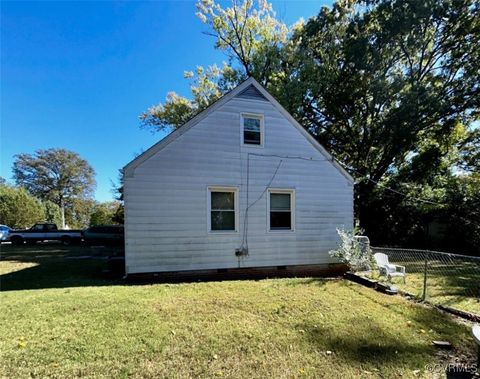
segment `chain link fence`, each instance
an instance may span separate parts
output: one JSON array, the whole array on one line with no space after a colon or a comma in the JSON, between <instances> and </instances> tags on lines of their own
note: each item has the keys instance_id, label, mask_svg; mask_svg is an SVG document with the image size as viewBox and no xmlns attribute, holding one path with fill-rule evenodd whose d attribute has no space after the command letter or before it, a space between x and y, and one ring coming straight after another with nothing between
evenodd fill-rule
<instances>
[{"instance_id":1,"label":"chain link fence","mask_svg":"<svg viewBox=\"0 0 480 379\"><path fill-rule=\"evenodd\" d=\"M433 251L395 248L371 247L373 254L382 253L387 255L390 264L405 266L405 283L402 277L391 278L391 282L400 290L407 293L416 298L438 305L473 314L480 317L480 257L467 256ZM374 278L384 281L386 278L381 278L378 270L373 270L370 275Z\"/></svg>"}]
</instances>

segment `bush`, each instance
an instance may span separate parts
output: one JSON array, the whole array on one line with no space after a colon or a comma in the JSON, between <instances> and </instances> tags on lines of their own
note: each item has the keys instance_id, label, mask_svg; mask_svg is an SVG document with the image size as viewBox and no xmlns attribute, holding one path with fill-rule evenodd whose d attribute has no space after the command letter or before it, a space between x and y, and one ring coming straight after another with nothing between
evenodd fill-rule
<instances>
[{"instance_id":1,"label":"bush","mask_svg":"<svg viewBox=\"0 0 480 379\"><path fill-rule=\"evenodd\" d=\"M336 250L330 250L329 255L350 266L351 271L369 270L372 266L372 261L373 259L371 249L367 246L359 242L354 239L354 233L349 232L342 229L337 229L337 232L341 240L339 248Z\"/></svg>"},{"instance_id":2,"label":"bush","mask_svg":"<svg viewBox=\"0 0 480 379\"><path fill-rule=\"evenodd\" d=\"M112 224L118 224L118 218L119 220L118 214L120 206L120 202L112 201L110 202L98 203L94 206L93 211L90 218L90 226Z\"/></svg>"},{"instance_id":3,"label":"bush","mask_svg":"<svg viewBox=\"0 0 480 379\"><path fill-rule=\"evenodd\" d=\"M23 228L28 227L37 222L42 222L45 218L45 209L41 201L29 194L24 188L11 186L3 184L4 185L0 185L0 224L4 224L14 228Z\"/></svg>"},{"instance_id":4,"label":"bush","mask_svg":"<svg viewBox=\"0 0 480 379\"><path fill-rule=\"evenodd\" d=\"M44 205L45 217L46 222L56 223L59 227L62 223L62 220L61 209L58 205L52 202L47 200L42 204Z\"/></svg>"}]
</instances>

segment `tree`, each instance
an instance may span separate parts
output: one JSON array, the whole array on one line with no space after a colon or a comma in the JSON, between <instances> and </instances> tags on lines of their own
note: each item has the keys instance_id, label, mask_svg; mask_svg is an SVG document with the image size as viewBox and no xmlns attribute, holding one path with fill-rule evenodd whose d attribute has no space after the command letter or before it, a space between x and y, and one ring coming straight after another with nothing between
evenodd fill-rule
<instances>
[{"instance_id":1,"label":"tree","mask_svg":"<svg viewBox=\"0 0 480 379\"><path fill-rule=\"evenodd\" d=\"M463 170L471 173L480 172L480 128L476 127L478 128L472 130L470 133L466 133L456 147L460 151L461 159L458 165Z\"/></svg>"},{"instance_id":2,"label":"tree","mask_svg":"<svg viewBox=\"0 0 480 379\"><path fill-rule=\"evenodd\" d=\"M0 224L3 224L13 228L24 228L33 225L34 223L43 221L45 216L44 207L40 201L31 195L24 189L20 187L14 187L4 184L0 184Z\"/></svg>"},{"instance_id":3,"label":"tree","mask_svg":"<svg viewBox=\"0 0 480 379\"><path fill-rule=\"evenodd\" d=\"M197 2L197 15L209 28L206 34L215 37L215 47L225 52L229 58L230 65L235 61L241 66L237 71L237 75L233 76L234 80L242 80L252 76L266 86L269 82L269 73L278 67L281 60L280 49L286 44L289 30L285 24L277 19L271 4L263 0L258 1L248 0L241 2L233 1L231 7L223 8L212 0ZM227 77L227 82L233 77Z\"/></svg>"},{"instance_id":4,"label":"tree","mask_svg":"<svg viewBox=\"0 0 480 379\"><path fill-rule=\"evenodd\" d=\"M228 58L228 63L224 62L220 69L216 64L206 68L198 66L194 72L186 71L183 76L191 82L191 88L192 99L185 98L173 92L168 93L165 103L152 106L140 116L143 126L154 132L159 131L167 131L180 126L248 77L253 76L263 84L267 86L272 78L270 74L279 70L281 61L280 57L282 46L286 43L289 31L286 25L277 19L271 5L266 1L245 0L241 2L233 1L231 7L223 8L212 0L202 0L197 3L197 15L202 22L210 28L205 33L215 38L215 47L225 52Z\"/></svg>"},{"instance_id":5,"label":"tree","mask_svg":"<svg viewBox=\"0 0 480 379\"><path fill-rule=\"evenodd\" d=\"M90 224L90 219L96 203L94 199L77 197L72 199L65 207L65 219L68 226L73 229L82 229L87 228Z\"/></svg>"},{"instance_id":6,"label":"tree","mask_svg":"<svg viewBox=\"0 0 480 379\"><path fill-rule=\"evenodd\" d=\"M458 123L452 133L441 140L427 139L420 142L417 146L417 154L410 157L400 164L395 172L390 173L374 190L369 205L369 218L363 220L369 236L376 244L431 248L466 254L477 255L480 249L480 214L477 209L480 201L480 176L469 166L461 162L470 161L470 148L465 149L465 128ZM461 172L458 167L467 170ZM406 195L400 197L399 193Z\"/></svg>"},{"instance_id":7,"label":"tree","mask_svg":"<svg viewBox=\"0 0 480 379\"><path fill-rule=\"evenodd\" d=\"M370 217L364 223L368 231L368 235L377 245L386 246L421 248L435 249L463 254L479 255L480 249L480 214L477 209L480 204L480 177L476 174L464 176L440 175L433 181L437 183L434 187L428 184L420 185L413 182L403 182L397 177L389 178L388 183L389 188L406 194L405 198L385 188L379 187L375 188L370 204ZM424 202L419 202L416 197L420 195Z\"/></svg>"},{"instance_id":8,"label":"tree","mask_svg":"<svg viewBox=\"0 0 480 379\"><path fill-rule=\"evenodd\" d=\"M300 21L289 29L276 19L271 6L264 1L234 1L231 7L223 8L211 0L199 1L199 17L209 28L207 34L215 37L215 47L227 53L228 61L222 68L198 69L196 73L185 73L191 81L192 99L171 95L166 103L150 109L142 115L143 125L154 131L178 127L247 76L254 76L275 96L286 109L356 177L356 216L367 233L378 208L378 200L390 201L382 205L390 209L376 222L387 227L396 205L407 205L404 213L423 221L435 209L412 201L420 195L433 198L448 208L447 183L456 183L455 172L470 180L479 167L480 147L480 130L473 126L480 114L480 4L475 0L406 0L338 1L331 8L323 7L317 16L304 23ZM387 184L406 191L409 200L393 192L381 190ZM414 230L392 229L400 232L417 233L421 226ZM415 170L415 175L405 176L409 166ZM459 152L457 158L451 160L452 151ZM460 138L451 138L461 129ZM436 161L442 164L439 172L435 165Z\"/></svg>"},{"instance_id":9,"label":"tree","mask_svg":"<svg viewBox=\"0 0 480 379\"><path fill-rule=\"evenodd\" d=\"M447 206L439 215L447 224L447 228L443 242L452 252L463 252L475 255L480 256L480 173L476 172L471 175L452 178L448 184L446 190L446 200Z\"/></svg>"},{"instance_id":10,"label":"tree","mask_svg":"<svg viewBox=\"0 0 480 379\"><path fill-rule=\"evenodd\" d=\"M62 212L59 206L56 204L48 200L47 200L43 202L43 203L45 215L45 221L47 222L54 223L58 225L61 225L62 221Z\"/></svg>"},{"instance_id":11,"label":"tree","mask_svg":"<svg viewBox=\"0 0 480 379\"><path fill-rule=\"evenodd\" d=\"M117 201L118 206L112 219L114 223L124 225L124 216L125 218L124 211L124 174L123 170L119 170L118 180L117 184L112 182L113 190L114 197Z\"/></svg>"},{"instance_id":12,"label":"tree","mask_svg":"<svg viewBox=\"0 0 480 379\"><path fill-rule=\"evenodd\" d=\"M101 225L117 224L116 218L118 210L121 205L120 202L114 201L108 202L98 203L94 206L93 211L90 218L90 226Z\"/></svg>"},{"instance_id":13,"label":"tree","mask_svg":"<svg viewBox=\"0 0 480 379\"><path fill-rule=\"evenodd\" d=\"M118 224L123 225L124 223L125 218L124 209L124 205L121 203L120 203L115 212L112 219L114 224Z\"/></svg>"},{"instance_id":14,"label":"tree","mask_svg":"<svg viewBox=\"0 0 480 379\"><path fill-rule=\"evenodd\" d=\"M14 177L17 184L26 188L30 193L39 198L45 200L49 200L58 205L62 212L62 226L65 227L65 208L67 207L71 209L75 201L79 199L85 199L91 197L93 190L95 186L94 171L87 161L83 159L76 153L63 149L50 149L46 150L38 150L33 154L20 154L15 156L15 160L13 168Z\"/></svg>"},{"instance_id":15,"label":"tree","mask_svg":"<svg viewBox=\"0 0 480 379\"><path fill-rule=\"evenodd\" d=\"M323 7L318 16L304 25L300 21L290 29L276 19L270 4L265 1L244 0L224 9L212 0L198 2L198 16L210 29L205 33L215 37L215 47L225 52L230 62L221 70L213 66L208 70L199 67L196 75L187 72L186 78L195 78L192 88L193 101L170 93L166 103L153 107L142 115L144 124L154 130L177 127L210 104L235 84L250 75L263 83L304 126L341 161L362 175L378 182L393 165L415 151L415 145L420 139L448 134L458 120L467 125L479 115L480 73L478 69L480 36L480 5L474 0L457 1L445 0L410 0L406 2L390 0L338 2L331 9ZM366 181L359 186L360 193L369 193L373 187L373 182Z\"/></svg>"},{"instance_id":16,"label":"tree","mask_svg":"<svg viewBox=\"0 0 480 379\"><path fill-rule=\"evenodd\" d=\"M368 218L368 199L376 183L410 156L416 154L419 142L426 139L440 139L449 135L459 121L468 126L478 115L480 100L480 72L478 64L480 57L480 5L475 0L457 1L413 0L405 1L383 0L370 2L337 2L332 9L323 8L317 17L311 20L293 38L297 43L294 81L286 86L294 86L302 101L289 106L296 118L338 159L353 169L360 180L357 186L357 208L361 220Z\"/></svg>"}]
</instances>

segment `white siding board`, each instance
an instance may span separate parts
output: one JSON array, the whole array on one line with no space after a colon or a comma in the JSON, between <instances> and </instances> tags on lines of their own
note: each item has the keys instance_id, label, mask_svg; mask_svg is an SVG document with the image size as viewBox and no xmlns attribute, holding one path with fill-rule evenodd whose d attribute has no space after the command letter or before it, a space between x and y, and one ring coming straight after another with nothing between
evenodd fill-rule
<instances>
[{"instance_id":1,"label":"white siding board","mask_svg":"<svg viewBox=\"0 0 480 379\"><path fill-rule=\"evenodd\" d=\"M197 124L136 167L131 175L125 178L126 226L126 257L127 273L153 272L305 264L324 264L333 262L328 253L338 242L335 227L351 228L353 223L353 186L270 102L237 98L233 98L204 118ZM282 163L270 187L275 188L295 188L295 232L267 232L267 193L248 211L248 242L250 255L239 260L233 253L242 243L247 193L247 160L249 160L249 175L248 198L252 204L266 188L281 159ZM207 232L207 186L238 186L240 220L237 232L211 233ZM265 125L265 147L241 146L240 115L242 113L263 114ZM282 157L258 156L252 154L277 155ZM304 157L312 160L295 159L291 157Z\"/></svg>"}]
</instances>

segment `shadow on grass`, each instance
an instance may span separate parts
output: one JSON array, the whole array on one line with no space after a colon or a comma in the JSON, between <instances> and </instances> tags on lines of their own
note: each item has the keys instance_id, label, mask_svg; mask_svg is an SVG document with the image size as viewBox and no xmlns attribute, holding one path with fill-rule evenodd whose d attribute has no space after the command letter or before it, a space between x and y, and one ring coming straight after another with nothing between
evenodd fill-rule
<instances>
[{"instance_id":1,"label":"shadow on grass","mask_svg":"<svg viewBox=\"0 0 480 379\"><path fill-rule=\"evenodd\" d=\"M59 244L41 244L16 246L12 245L1 245L0 276L0 291L91 286L103 286L119 284L140 285L158 283L176 283L209 282L231 280L260 280L268 278L281 278L310 276L312 272L301 273L282 270L246 269L213 270L205 273L195 271L179 273L175 272L156 274L141 274L129 276L127 280L123 280L123 261L117 262L121 267L115 275L104 272L108 269L108 257L119 254L122 248L108 247L67 246ZM318 279L310 279L314 282Z\"/></svg>"},{"instance_id":2,"label":"shadow on grass","mask_svg":"<svg viewBox=\"0 0 480 379\"><path fill-rule=\"evenodd\" d=\"M306 339L315 349L332 351L338 358L343 360L380 366L399 361L405 362L412 370L423 369L425 364L439 351L433 346L432 341L436 339L452 342L454 349L452 353L457 356L461 355L470 360L474 359L475 347L468 328L457 323L452 316L437 311L429 307L401 302L382 301L382 297L377 296L352 285L351 290L366 301L374 303L380 307L372 307L372 311L377 308L376 313L352 317L350 321L352 327L348 330L331 327L319 327L312 322L301 325ZM388 318L389 314L401 315L404 320L410 320L412 324L398 324L398 320L384 323L378 322L375 318L382 313ZM411 337L418 333L418 338Z\"/></svg>"},{"instance_id":3,"label":"shadow on grass","mask_svg":"<svg viewBox=\"0 0 480 379\"><path fill-rule=\"evenodd\" d=\"M364 317L356 318L349 333L345 333L345 330L341 333L332 328L326 329L319 329L311 325L304 325L305 335L308 341L314 346L323 350L333 351L340 359L348 361L353 361L361 363L383 365L389 362L396 362L399 358L403 360L413 360L421 355L431 355L433 350L430 346L426 346L407 338L403 335L395 335L391 333L386 333L384 326L379 325L376 321L371 318Z\"/></svg>"},{"instance_id":4,"label":"shadow on grass","mask_svg":"<svg viewBox=\"0 0 480 379\"><path fill-rule=\"evenodd\" d=\"M7 291L33 289L56 288L111 285L120 282L107 276L104 271L108 268L107 258L120 252L120 248L107 247L65 246L58 244L41 244L17 246L1 244L0 272L0 291Z\"/></svg>"},{"instance_id":5,"label":"shadow on grass","mask_svg":"<svg viewBox=\"0 0 480 379\"><path fill-rule=\"evenodd\" d=\"M332 277L301 277L297 278L302 280L288 282L286 285L288 287L293 287L302 286L307 284L316 285L320 287L324 287L326 283L330 282L331 281L339 281L344 280L342 276L336 276Z\"/></svg>"},{"instance_id":6,"label":"shadow on grass","mask_svg":"<svg viewBox=\"0 0 480 379\"><path fill-rule=\"evenodd\" d=\"M462 325L463 331L459 334L459 323L454 320L454 316L437 310L427 305L407 303L395 303L383 302L372 293L371 296L368 292L362 291L354 286L350 286L353 291L382 307L386 308L390 312L402 315L405 319L410 320L415 323L417 328L429 331L454 344L454 347L460 350L470 351L475 351L473 342L470 336L470 329Z\"/></svg>"}]
</instances>

